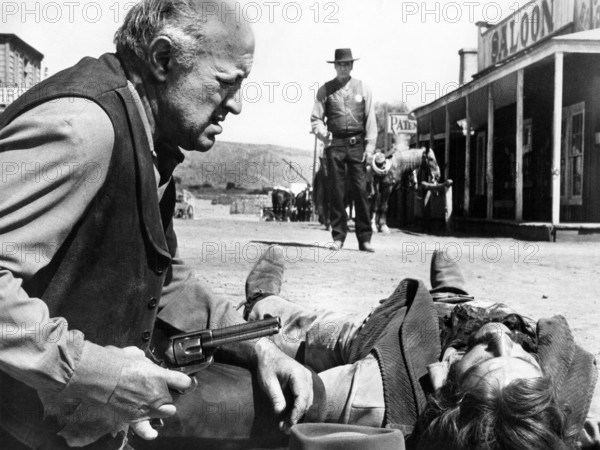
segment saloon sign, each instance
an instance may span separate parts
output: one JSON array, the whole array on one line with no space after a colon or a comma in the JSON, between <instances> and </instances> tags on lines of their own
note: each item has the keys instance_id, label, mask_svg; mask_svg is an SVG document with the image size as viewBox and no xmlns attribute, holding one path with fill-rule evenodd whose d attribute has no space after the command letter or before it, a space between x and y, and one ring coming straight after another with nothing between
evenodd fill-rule
<instances>
[{"instance_id":1,"label":"saloon sign","mask_svg":"<svg viewBox=\"0 0 600 450\"><path fill-rule=\"evenodd\" d=\"M574 22L574 0L536 0L527 4L506 19L484 33L482 37L484 53L484 67L489 67L507 59L516 54L556 34L564 27Z\"/></svg>"},{"instance_id":2,"label":"saloon sign","mask_svg":"<svg viewBox=\"0 0 600 450\"><path fill-rule=\"evenodd\" d=\"M387 132L395 135L402 134L406 134L415 135L417 128L417 121L408 114L397 114L393 113L388 115L388 123Z\"/></svg>"}]
</instances>

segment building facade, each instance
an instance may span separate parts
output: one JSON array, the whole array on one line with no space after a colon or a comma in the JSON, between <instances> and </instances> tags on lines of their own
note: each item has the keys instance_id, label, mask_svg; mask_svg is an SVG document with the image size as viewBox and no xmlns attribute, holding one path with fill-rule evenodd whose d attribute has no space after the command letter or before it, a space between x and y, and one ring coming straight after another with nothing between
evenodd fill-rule
<instances>
[{"instance_id":1,"label":"building facade","mask_svg":"<svg viewBox=\"0 0 600 450\"><path fill-rule=\"evenodd\" d=\"M42 80L42 70L41 65L44 55L14 34L0 34L0 113L9 104L24 92L29 89Z\"/></svg>"},{"instance_id":2,"label":"building facade","mask_svg":"<svg viewBox=\"0 0 600 450\"><path fill-rule=\"evenodd\" d=\"M446 178L453 180L453 217L459 221L475 220L548 223L554 226L570 223L600 223L600 80L600 0L533 0L497 25L478 23L479 31L477 52L463 51L461 57L472 55L476 60L476 73L464 77L464 83L456 90L414 111L418 124L418 139L421 145L430 145L435 151ZM473 63L465 60L460 66L467 69Z\"/></svg>"}]
</instances>

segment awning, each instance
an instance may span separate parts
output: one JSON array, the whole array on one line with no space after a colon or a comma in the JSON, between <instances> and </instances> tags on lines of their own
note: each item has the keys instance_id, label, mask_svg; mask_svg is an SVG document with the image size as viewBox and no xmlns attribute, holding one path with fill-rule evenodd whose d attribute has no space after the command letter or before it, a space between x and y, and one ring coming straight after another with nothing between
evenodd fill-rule
<instances>
[{"instance_id":1,"label":"awning","mask_svg":"<svg viewBox=\"0 0 600 450\"><path fill-rule=\"evenodd\" d=\"M519 70L524 69L548 58L552 57L557 53L577 53L600 54L600 29L594 29L555 37L526 52L518 57L499 66L493 70L449 93L433 102L413 110L413 114L418 118L444 107L470 94L483 88L492 83L498 82Z\"/></svg>"}]
</instances>

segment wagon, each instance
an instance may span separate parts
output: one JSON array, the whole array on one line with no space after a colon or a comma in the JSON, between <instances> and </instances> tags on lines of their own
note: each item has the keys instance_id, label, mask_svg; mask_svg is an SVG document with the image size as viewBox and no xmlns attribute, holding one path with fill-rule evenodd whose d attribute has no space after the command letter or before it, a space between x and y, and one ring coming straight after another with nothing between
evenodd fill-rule
<instances>
[{"instance_id":1,"label":"wagon","mask_svg":"<svg viewBox=\"0 0 600 450\"><path fill-rule=\"evenodd\" d=\"M194 219L194 208L193 204L194 198L192 194L188 191L184 190L183 192L178 192L176 196L176 201L174 213L174 217L186 220L187 219Z\"/></svg>"}]
</instances>

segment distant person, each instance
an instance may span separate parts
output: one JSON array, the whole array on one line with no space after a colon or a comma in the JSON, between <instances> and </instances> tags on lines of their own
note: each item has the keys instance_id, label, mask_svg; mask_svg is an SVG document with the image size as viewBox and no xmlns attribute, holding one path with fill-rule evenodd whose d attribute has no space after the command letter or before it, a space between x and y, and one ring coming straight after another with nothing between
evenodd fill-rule
<instances>
[{"instance_id":1,"label":"distant person","mask_svg":"<svg viewBox=\"0 0 600 450\"><path fill-rule=\"evenodd\" d=\"M369 164L375 149L377 136L377 128L373 102L370 89L361 81L351 77L354 60L351 49L336 49L335 54L335 61L327 61L334 64L337 76L319 89L311 117L312 132L325 144L331 210L330 215L334 247L341 250L348 234L348 218L345 206L346 177L348 176L355 208L355 229L360 251L374 252L371 242L372 232L371 228L366 180L366 165Z\"/></svg>"}]
</instances>

